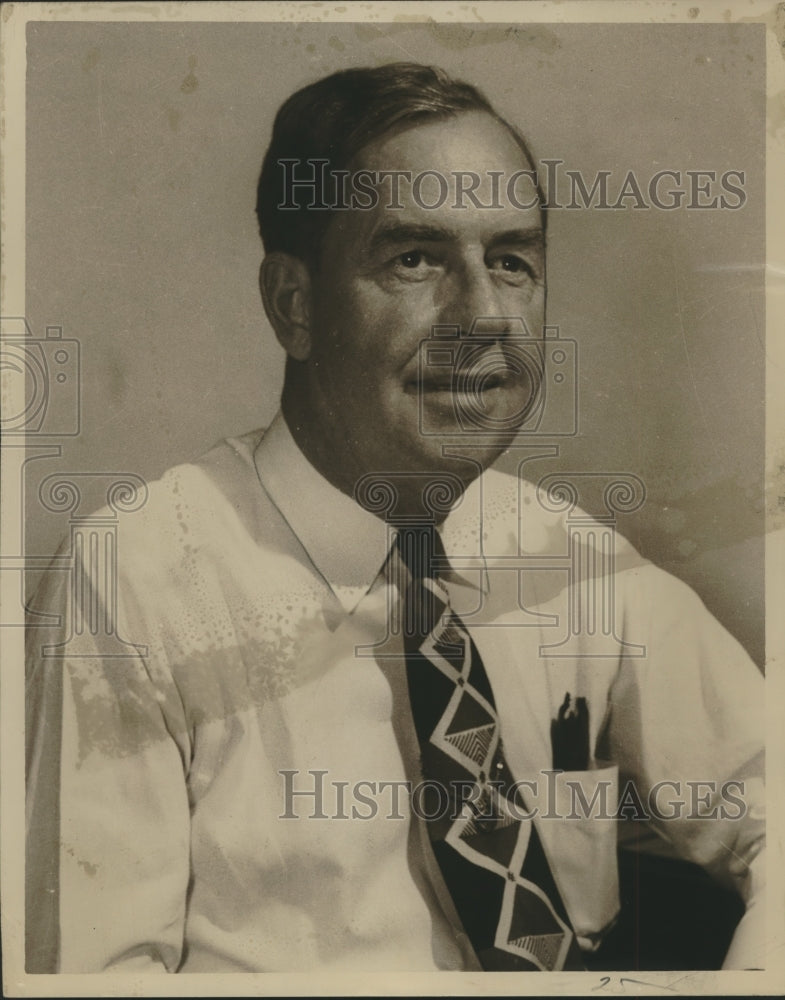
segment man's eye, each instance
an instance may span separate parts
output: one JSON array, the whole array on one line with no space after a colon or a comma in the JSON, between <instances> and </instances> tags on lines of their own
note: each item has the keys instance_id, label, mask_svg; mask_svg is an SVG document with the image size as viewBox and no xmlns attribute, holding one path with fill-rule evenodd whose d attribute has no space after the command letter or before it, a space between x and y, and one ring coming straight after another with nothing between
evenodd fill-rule
<instances>
[{"instance_id":1,"label":"man's eye","mask_svg":"<svg viewBox=\"0 0 785 1000\"><path fill-rule=\"evenodd\" d=\"M527 257L517 253L501 253L487 262L489 269L500 274L501 279L509 284L522 287L533 282L538 283L540 279L540 274L536 263L530 261Z\"/></svg>"},{"instance_id":2,"label":"man's eye","mask_svg":"<svg viewBox=\"0 0 785 1000\"><path fill-rule=\"evenodd\" d=\"M410 250L398 254L390 261L389 270L398 280L409 282L420 282L428 280L435 274L438 263L426 252L419 250Z\"/></svg>"},{"instance_id":3,"label":"man's eye","mask_svg":"<svg viewBox=\"0 0 785 1000\"><path fill-rule=\"evenodd\" d=\"M498 263L502 270L513 273L517 273L523 271L530 272L531 269L526 261L516 255L506 254L500 258Z\"/></svg>"},{"instance_id":4,"label":"man's eye","mask_svg":"<svg viewBox=\"0 0 785 1000\"><path fill-rule=\"evenodd\" d=\"M404 268L415 269L422 263L424 258L422 253L419 251L408 251L398 256L397 260Z\"/></svg>"}]
</instances>

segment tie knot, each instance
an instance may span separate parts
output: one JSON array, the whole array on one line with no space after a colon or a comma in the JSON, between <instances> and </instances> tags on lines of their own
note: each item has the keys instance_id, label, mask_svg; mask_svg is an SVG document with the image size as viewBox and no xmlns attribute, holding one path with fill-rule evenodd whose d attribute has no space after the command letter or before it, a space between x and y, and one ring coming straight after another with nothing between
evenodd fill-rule
<instances>
[{"instance_id":1,"label":"tie knot","mask_svg":"<svg viewBox=\"0 0 785 1000\"><path fill-rule=\"evenodd\" d=\"M397 549L401 560L409 572L413 580L437 579L446 564L446 554L439 534L433 523L402 525L398 530L394 545Z\"/></svg>"}]
</instances>

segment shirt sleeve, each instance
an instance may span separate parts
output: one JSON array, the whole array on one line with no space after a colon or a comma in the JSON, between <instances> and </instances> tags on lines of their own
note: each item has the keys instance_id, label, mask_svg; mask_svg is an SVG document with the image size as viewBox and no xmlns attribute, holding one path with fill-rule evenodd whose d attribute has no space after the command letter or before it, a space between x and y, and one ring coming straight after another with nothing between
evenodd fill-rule
<instances>
[{"instance_id":1,"label":"shirt sleeve","mask_svg":"<svg viewBox=\"0 0 785 1000\"><path fill-rule=\"evenodd\" d=\"M645 647L643 656L625 658L609 693L610 711L606 737L611 758L619 763L622 782L629 782L647 808L656 831L683 857L701 865L722 883L736 888L748 906L728 954L725 968L760 967L762 941L764 840L763 735L763 676L741 646L718 622L689 587L658 568L648 565L625 572L624 637Z\"/></svg>"},{"instance_id":2,"label":"shirt sleeve","mask_svg":"<svg viewBox=\"0 0 785 1000\"><path fill-rule=\"evenodd\" d=\"M33 602L34 609L59 616L60 626L28 628L26 749L27 755L26 968L30 973L121 971L176 971L181 961L189 870L189 807L186 786L187 749L182 706L161 662L157 662L148 626L136 610L126 580L96 579L76 558L70 572L50 570Z\"/></svg>"}]
</instances>

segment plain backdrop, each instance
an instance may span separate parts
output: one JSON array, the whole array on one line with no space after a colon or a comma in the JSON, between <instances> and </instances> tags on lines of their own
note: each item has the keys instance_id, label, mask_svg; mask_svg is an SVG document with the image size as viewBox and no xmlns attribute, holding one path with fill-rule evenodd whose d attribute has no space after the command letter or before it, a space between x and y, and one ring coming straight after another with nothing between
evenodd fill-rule
<instances>
[{"instance_id":1,"label":"plain backdrop","mask_svg":"<svg viewBox=\"0 0 785 1000\"><path fill-rule=\"evenodd\" d=\"M685 580L758 661L763 663L764 253L765 28L761 25L518 25L371 23L33 23L28 26L27 183L27 318L39 338L50 324L81 343L81 434L61 439L62 457L29 462L26 483L28 555L50 554L68 529L67 517L45 511L38 500L38 483L53 472L131 472L151 481L170 465L198 456L220 438L267 424L277 407L284 360L262 310L256 281L262 252L254 214L255 186L275 111L292 90L339 68L406 60L434 63L482 88L500 110L527 134L537 158L557 158L590 180L600 170L612 170L611 189L632 169L644 183L659 170L743 170L747 200L741 210L553 211L549 219L548 320L579 347L580 434L560 442L560 456L527 466L530 479L557 470L632 472L645 482L648 500L638 513L621 518L618 528L648 557ZM87 507L100 506L105 495L88 489Z\"/></svg>"}]
</instances>

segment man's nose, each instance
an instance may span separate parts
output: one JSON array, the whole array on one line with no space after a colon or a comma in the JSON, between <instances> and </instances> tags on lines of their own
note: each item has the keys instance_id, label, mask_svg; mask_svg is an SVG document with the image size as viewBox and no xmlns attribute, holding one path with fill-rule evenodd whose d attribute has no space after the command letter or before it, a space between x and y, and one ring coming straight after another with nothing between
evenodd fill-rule
<instances>
[{"instance_id":1,"label":"man's nose","mask_svg":"<svg viewBox=\"0 0 785 1000\"><path fill-rule=\"evenodd\" d=\"M444 320L460 327L461 336L469 336L475 334L504 337L512 332L513 318L508 315L501 288L494 274L481 262L468 264L456 274L456 286L451 319Z\"/></svg>"}]
</instances>

